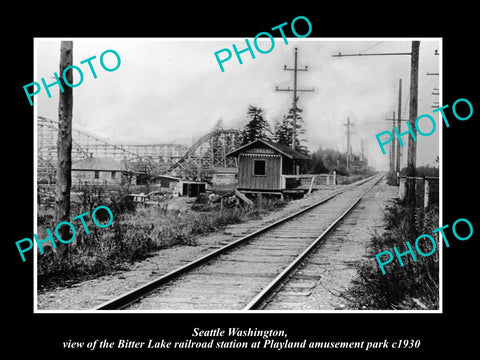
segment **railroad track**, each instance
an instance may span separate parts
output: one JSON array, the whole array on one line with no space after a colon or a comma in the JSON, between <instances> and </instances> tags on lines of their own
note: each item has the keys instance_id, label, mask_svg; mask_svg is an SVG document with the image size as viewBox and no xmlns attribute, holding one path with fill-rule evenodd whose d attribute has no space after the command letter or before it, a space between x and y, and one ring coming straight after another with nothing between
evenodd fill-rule
<instances>
[{"instance_id":1,"label":"railroad track","mask_svg":"<svg viewBox=\"0 0 480 360\"><path fill-rule=\"evenodd\" d=\"M262 308L308 255L322 240L355 206L370 189L382 179L384 175L377 175L344 187L326 198L312 205L241 238L202 257L156 279L97 307L96 310L117 310L121 309L136 310L257 310Z\"/></svg>"}]
</instances>

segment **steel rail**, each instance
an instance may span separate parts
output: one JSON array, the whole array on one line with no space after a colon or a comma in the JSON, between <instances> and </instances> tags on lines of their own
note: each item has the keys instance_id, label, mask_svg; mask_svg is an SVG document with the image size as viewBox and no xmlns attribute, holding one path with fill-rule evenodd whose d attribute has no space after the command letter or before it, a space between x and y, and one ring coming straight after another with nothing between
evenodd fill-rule
<instances>
[{"instance_id":1,"label":"steel rail","mask_svg":"<svg viewBox=\"0 0 480 360\"><path fill-rule=\"evenodd\" d=\"M321 200L279 220L247 235L205 255L176 269L134 289L115 298L106 302L95 308L95 310L121 310L138 301L143 297L154 291L163 285L198 267L223 254L224 254L238 246L245 243L263 233L272 229L285 222L289 221L298 216L326 202L343 193L353 187L361 185L375 177L373 176L358 182L347 185L347 187Z\"/></svg>"},{"instance_id":2,"label":"steel rail","mask_svg":"<svg viewBox=\"0 0 480 360\"><path fill-rule=\"evenodd\" d=\"M287 281L289 276L295 271L302 262L319 244L337 225L362 199L384 176L381 176L364 192L360 195L350 207L339 217L318 237L293 261L252 300L249 304L245 306L243 310L261 310L282 286Z\"/></svg>"}]
</instances>

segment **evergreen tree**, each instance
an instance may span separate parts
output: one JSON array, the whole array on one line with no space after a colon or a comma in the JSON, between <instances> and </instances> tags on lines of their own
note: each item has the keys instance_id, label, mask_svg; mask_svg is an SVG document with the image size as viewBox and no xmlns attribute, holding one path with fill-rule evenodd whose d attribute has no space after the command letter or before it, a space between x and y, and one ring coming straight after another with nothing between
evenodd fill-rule
<instances>
[{"instance_id":1,"label":"evergreen tree","mask_svg":"<svg viewBox=\"0 0 480 360\"><path fill-rule=\"evenodd\" d=\"M344 175L348 175L346 168L346 154L334 149L324 149L320 148L312 154L313 158L313 166L315 169L314 173L323 173L322 168L325 167L329 171L336 170L337 174Z\"/></svg>"},{"instance_id":2,"label":"evergreen tree","mask_svg":"<svg viewBox=\"0 0 480 360\"><path fill-rule=\"evenodd\" d=\"M223 130L224 128L224 126L223 119L220 118L214 126L213 130L216 131Z\"/></svg>"},{"instance_id":3,"label":"evergreen tree","mask_svg":"<svg viewBox=\"0 0 480 360\"><path fill-rule=\"evenodd\" d=\"M273 138L275 142L288 146L291 146L292 140L292 134L291 130L292 124L287 117L288 116L284 116L281 121L276 121L274 129L274 134Z\"/></svg>"},{"instance_id":4,"label":"evergreen tree","mask_svg":"<svg viewBox=\"0 0 480 360\"><path fill-rule=\"evenodd\" d=\"M311 166L311 172L314 174L328 173L329 169L325 166L322 156L317 153L313 153L312 157Z\"/></svg>"},{"instance_id":5,"label":"evergreen tree","mask_svg":"<svg viewBox=\"0 0 480 360\"><path fill-rule=\"evenodd\" d=\"M271 140L274 142L278 142L278 135L280 124L281 123L277 120L275 120L273 126L273 128Z\"/></svg>"},{"instance_id":6,"label":"evergreen tree","mask_svg":"<svg viewBox=\"0 0 480 360\"><path fill-rule=\"evenodd\" d=\"M281 122L276 121L275 129L274 138L276 142L289 146L292 146L292 139L293 119L294 108L292 104L287 115L284 116ZM300 137L306 132L303 127L304 123L303 119L301 115L302 110L297 105L296 112L295 141L295 150L306 155L310 154L307 148L304 144L306 140Z\"/></svg>"},{"instance_id":7,"label":"evergreen tree","mask_svg":"<svg viewBox=\"0 0 480 360\"><path fill-rule=\"evenodd\" d=\"M270 126L264 117L263 110L259 108L249 105L247 115L250 120L245 126L242 131L242 145L243 145L256 140L259 139L269 140L271 133Z\"/></svg>"}]
</instances>

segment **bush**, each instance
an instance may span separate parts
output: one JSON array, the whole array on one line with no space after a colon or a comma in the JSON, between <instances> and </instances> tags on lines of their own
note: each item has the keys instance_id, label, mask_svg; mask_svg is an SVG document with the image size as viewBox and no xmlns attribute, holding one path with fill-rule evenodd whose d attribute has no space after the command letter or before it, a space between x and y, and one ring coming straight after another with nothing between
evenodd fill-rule
<instances>
[{"instance_id":1,"label":"bush","mask_svg":"<svg viewBox=\"0 0 480 360\"><path fill-rule=\"evenodd\" d=\"M258 217L262 213L284 206L285 202L265 201L258 207L239 207L215 209L203 213L171 211L167 210L167 204L163 207L140 208L131 212L131 204L128 196L120 190L114 193L107 193L99 187L86 190L77 206L78 214L93 209L99 205L107 205L114 214L113 224L106 228L97 228L90 218L85 222L91 234L87 235L83 230L78 230L75 241L64 246L67 251L56 251L46 246L44 255L38 255L38 282L40 289L104 275L125 267L125 265L146 258L154 251L176 245L186 245L191 246L197 244L196 236L206 234L223 228L227 225ZM39 238L47 238L45 228L55 228L53 216L47 214L43 215L39 214L39 218L44 226L39 227Z\"/></svg>"},{"instance_id":2,"label":"bush","mask_svg":"<svg viewBox=\"0 0 480 360\"><path fill-rule=\"evenodd\" d=\"M392 186L396 186L397 184L397 179L396 174L389 172L387 175L387 184Z\"/></svg>"},{"instance_id":3,"label":"bush","mask_svg":"<svg viewBox=\"0 0 480 360\"><path fill-rule=\"evenodd\" d=\"M195 201L196 204L207 204L209 201L209 195L205 193L199 193L196 198Z\"/></svg>"},{"instance_id":4,"label":"bush","mask_svg":"<svg viewBox=\"0 0 480 360\"><path fill-rule=\"evenodd\" d=\"M72 202L72 211L74 210L80 214L80 213L88 211L90 213L97 207L101 205L108 206L114 214L121 214L135 211L135 205L133 200L129 195L128 188L122 187L114 191L107 191L105 187L100 185L83 185L79 187L79 202Z\"/></svg>"},{"instance_id":5,"label":"bush","mask_svg":"<svg viewBox=\"0 0 480 360\"><path fill-rule=\"evenodd\" d=\"M337 175L349 176L349 173L346 167L347 166L341 165L337 166L333 169L336 171Z\"/></svg>"},{"instance_id":6,"label":"bush","mask_svg":"<svg viewBox=\"0 0 480 360\"><path fill-rule=\"evenodd\" d=\"M432 235L432 230L438 227L438 208L433 208L425 212L424 210L395 205L387 208L386 215L386 230L381 234L375 234L371 241L368 260L364 260L358 270L358 276L354 281L354 286L344 294L349 301L351 307L358 309L438 309L439 303L439 261L438 252L439 244L438 233ZM431 255L427 257L419 257L415 263L410 256L401 257L404 263L403 268L395 260L386 267L386 275L382 274L374 255L384 251L392 251L395 245L400 253L407 250L405 243L408 239L411 244L420 234L430 234L435 238L437 245L437 250ZM431 249L430 245L426 245L421 251L428 253Z\"/></svg>"}]
</instances>

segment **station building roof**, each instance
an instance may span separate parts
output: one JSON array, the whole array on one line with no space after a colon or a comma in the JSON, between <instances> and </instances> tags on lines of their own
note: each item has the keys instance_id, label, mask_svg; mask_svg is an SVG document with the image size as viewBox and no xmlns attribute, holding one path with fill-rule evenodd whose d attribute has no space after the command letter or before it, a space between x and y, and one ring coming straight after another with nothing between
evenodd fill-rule
<instances>
[{"instance_id":1,"label":"station building roof","mask_svg":"<svg viewBox=\"0 0 480 360\"><path fill-rule=\"evenodd\" d=\"M258 147L268 147L281 154L291 159L302 160L307 160L308 157L301 153L295 150L288 146L282 144L276 143L266 140L261 139L257 139L236 149L233 150L226 154L226 156L236 156L241 153L247 149Z\"/></svg>"}]
</instances>

